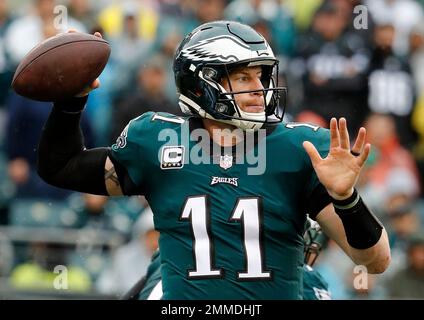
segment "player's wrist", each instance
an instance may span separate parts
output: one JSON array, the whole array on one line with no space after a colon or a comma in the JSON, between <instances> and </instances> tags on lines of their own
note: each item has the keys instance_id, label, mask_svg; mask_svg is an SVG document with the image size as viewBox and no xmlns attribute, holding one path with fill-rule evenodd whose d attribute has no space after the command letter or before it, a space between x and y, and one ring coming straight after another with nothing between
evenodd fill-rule
<instances>
[{"instance_id":1,"label":"player's wrist","mask_svg":"<svg viewBox=\"0 0 424 320\"><path fill-rule=\"evenodd\" d=\"M332 198L332 202L336 208L338 207L342 208L351 206L355 204L358 200L359 199L359 195L356 189L352 188L346 194L342 195L338 195L330 194L331 198Z\"/></svg>"},{"instance_id":2,"label":"player's wrist","mask_svg":"<svg viewBox=\"0 0 424 320\"><path fill-rule=\"evenodd\" d=\"M77 96L57 101L54 102L54 107L59 110L65 113L69 113L73 114L77 113L81 113L83 109L84 109L88 99L88 94L84 96Z\"/></svg>"},{"instance_id":3,"label":"player's wrist","mask_svg":"<svg viewBox=\"0 0 424 320\"><path fill-rule=\"evenodd\" d=\"M353 187L346 192L342 194L336 194L332 192L328 192L331 197L336 201L344 201L349 199L354 194L355 190Z\"/></svg>"}]
</instances>

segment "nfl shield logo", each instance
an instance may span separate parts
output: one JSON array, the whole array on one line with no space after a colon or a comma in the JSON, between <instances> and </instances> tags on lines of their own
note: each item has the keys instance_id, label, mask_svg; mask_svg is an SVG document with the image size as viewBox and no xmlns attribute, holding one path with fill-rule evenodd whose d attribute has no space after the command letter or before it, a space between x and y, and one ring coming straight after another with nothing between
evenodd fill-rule
<instances>
[{"instance_id":1,"label":"nfl shield logo","mask_svg":"<svg viewBox=\"0 0 424 320\"><path fill-rule=\"evenodd\" d=\"M232 167L233 161L233 156L227 155L223 155L225 156L220 156L220 167L224 169L225 170Z\"/></svg>"}]
</instances>

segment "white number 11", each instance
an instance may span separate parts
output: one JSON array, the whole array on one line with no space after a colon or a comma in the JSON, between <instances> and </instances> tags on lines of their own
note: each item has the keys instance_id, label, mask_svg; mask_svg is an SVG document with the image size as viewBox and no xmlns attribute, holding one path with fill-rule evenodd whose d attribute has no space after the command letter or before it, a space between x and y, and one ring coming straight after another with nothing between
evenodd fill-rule
<instances>
[{"instance_id":1,"label":"white number 11","mask_svg":"<svg viewBox=\"0 0 424 320\"><path fill-rule=\"evenodd\" d=\"M211 241L210 218L210 214L206 196L197 196L195 197L189 197L186 201L180 219L190 221L193 235L193 249L195 260L195 265L194 270L188 270L188 276L191 278L205 278L222 277L222 269L217 269L213 267L213 258L214 254L213 245ZM264 266L262 249L261 244L261 225L259 207L259 198L239 198L229 221L242 222L244 239L243 238L244 251L246 254L246 270L237 273L238 279L265 279L271 277L271 271L264 271Z\"/></svg>"}]
</instances>

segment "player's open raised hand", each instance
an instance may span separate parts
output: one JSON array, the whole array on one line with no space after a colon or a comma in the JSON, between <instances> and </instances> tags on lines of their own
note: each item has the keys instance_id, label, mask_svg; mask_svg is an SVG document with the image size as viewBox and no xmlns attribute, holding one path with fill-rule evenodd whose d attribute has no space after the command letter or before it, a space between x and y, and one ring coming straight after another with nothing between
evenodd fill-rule
<instances>
[{"instance_id":1,"label":"player's open raised hand","mask_svg":"<svg viewBox=\"0 0 424 320\"><path fill-rule=\"evenodd\" d=\"M359 131L358 136L352 148L350 146L350 141L345 118L340 118L338 124L336 119L332 118L330 122L330 149L327 157L323 159L311 142L305 141L303 145L311 160L316 173L320 181L325 187L330 195L336 199L343 199L347 198L353 193L353 189L358 179L361 170L370 152L370 144L365 144L366 129L362 127Z\"/></svg>"}]
</instances>

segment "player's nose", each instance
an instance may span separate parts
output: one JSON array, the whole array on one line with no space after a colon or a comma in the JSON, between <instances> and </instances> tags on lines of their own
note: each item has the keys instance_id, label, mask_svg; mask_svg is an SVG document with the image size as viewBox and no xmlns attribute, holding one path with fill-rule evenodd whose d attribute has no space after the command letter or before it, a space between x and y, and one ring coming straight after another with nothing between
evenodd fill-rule
<instances>
[{"instance_id":1,"label":"player's nose","mask_svg":"<svg viewBox=\"0 0 424 320\"><path fill-rule=\"evenodd\" d=\"M262 96L264 93L263 91L264 87L260 78L255 78L252 80L251 89L249 90L255 91L251 94L258 95Z\"/></svg>"}]
</instances>

